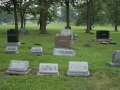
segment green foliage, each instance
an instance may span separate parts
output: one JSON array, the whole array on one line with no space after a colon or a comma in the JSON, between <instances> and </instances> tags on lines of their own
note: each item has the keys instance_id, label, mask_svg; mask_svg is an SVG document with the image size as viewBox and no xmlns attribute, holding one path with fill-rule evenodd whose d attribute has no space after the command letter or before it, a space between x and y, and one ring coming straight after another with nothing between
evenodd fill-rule
<instances>
[{"instance_id":1,"label":"green foliage","mask_svg":"<svg viewBox=\"0 0 120 90\"><path fill-rule=\"evenodd\" d=\"M29 34L25 35L19 35L19 39L21 43L23 42L27 43L22 45L19 49L19 54L5 54L5 45L7 41L7 35L1 33L9 29L14 27L13 25L9 25L9 23L7 27L4 27L0 25L0 42L1 40L0 47L0 90L120 90L120 68L110 67L107 64L112 61L112 57L113 53L115 50L119 50L120 45L119 38L120 32L114 32L114 28L110 26L96 26L93 30L93 34L86 34L85 31L86 26L75 26L71 25L73 32L78 35L79 38L76 44L70 46L75 50L76 50L76 56L72 57L68 56L53 56L53 51L55 40L56 33L59 33L61 29L65 28L65 23L52 23L48 25L47 26L47 30L49 34L40 35L39 32L39 26L38 26L34 23L27 23L26 28L28 30ZM89 70L91 74L91 76L87 78L83 77L69 77L65 76L65 72L66 73L68 69L68 65L69 61L81 61L88 62ZM21 60L25 60L29 61L31 70L29 75L9 75L6 73L6 69L7 70L11 60L14 60L12 59ZM39 63L58 63L59 70L60 74L59 76L37 76L38 69L39 67ZM116 45L112 45L108 44L102 45L98 42L94 42L93 43L92 38L96 38L95 37L96 30L109 30L110 32L110 38L114 38L112 39L117 43ZM40 43L43 48L43 56L38 56L30 55L30 50L34 45L34 43ZM89 47L86 47L82 46L86 43L89 43L93 46Z\"/></svg>"}]
</instances>

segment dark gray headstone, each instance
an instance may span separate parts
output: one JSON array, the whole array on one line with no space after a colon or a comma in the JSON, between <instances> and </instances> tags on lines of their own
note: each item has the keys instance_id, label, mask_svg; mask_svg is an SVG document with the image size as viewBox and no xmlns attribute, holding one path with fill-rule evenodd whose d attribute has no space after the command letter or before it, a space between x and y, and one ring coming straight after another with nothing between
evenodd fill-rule
<instances>
[{"instance_id":1,"label":"dark gray headstone","mask_svg":"<svg viewBox=\"0 0 120 90\"><path fill-rule=\"evenodd\" d=\"M15 60L11 60L9 67L7 71L8 74L28 74L30 70L29 67L29 62L27 61Z\"/></svg>"},{"instance_id":2,"label":"dark gray headstone","mask_svg":"<svg viewBox=\"0 0 120 90\"><path fill-rule=\"evenodd\" d=\"M70 45L70 36L56 36L55 39L55 48L66 48L70 49L71 48Z\"/></svg>"},{"instance_id":3,"label":"dark gray headstone","mask_svg":"<svg viewBox=\"0 0 120 90\"><path fill-rule=\"evenodd\" d=\"M69 68L67 72L67 75L70 76L90 76L90 74L88 70L88 63L86 62L78 62L70 61L69 64Z\"/></svg>"},{"instance_id":4,"label":"dark gray headstone","mask_svg":"<svg viewBox=\"0 0 120 90\"><path fill-rule=\"evenodd\" d=\"M42 55L43 54L42 49L42 47L32 47L31 49L31 53L29 54L38 55Z\"/></svg>"},{"instance_id":5,"label":"dark gray headstone","mask_svg":"<svg viewBox=\"0 0 120 90\"><path fill-rule=\"evenodd\" d=\"M75 56L76 52L75 50L70 49L58 48L54 48L53 55L64 56Z\"/></svg>"},{"instance_id":6,"label":"dark gray headstone","mask_svg":"<svg viewBox=\"0 0 120 90\"><path fill-rule=\"evenodd\" d=\"M111 66L120 66L120 50L116 50L113 54L112 62L109 62L108 65Z\"/></svg>"},{"instance_id":7,"label":"dark gray headstone","mask_svg":"<svg viewBox=\"0 0 120 90\"><path fill-rule=\"evenodd\" d=\"M18 38L18 31L14 29L9 29L11 30L7 30L7 42L14 42L14 43L19 41Z\"/></svg>"},{"instance_id":8,"label":"dark gray headstone","mask_svg":"<svg viewBox=\"0 0 120 90\"><path fill-rule=\"evenodd\" d=\"M18 48L17 46L7 46L6 49L5 53L6 52L8 54L18 54L19 53Z\"/></svg>"},{"instance_id":9,"label":"dark gray headstone","mask_svg":"<svg viewBox=\"0 0 120 90\"><path fill-rule=\"evenodd\" d=\"M59 75L58 68L58 64L56 63L40 63L39 67L39 71L38 71L37 75Z\"/></svg>"}]
</instances>

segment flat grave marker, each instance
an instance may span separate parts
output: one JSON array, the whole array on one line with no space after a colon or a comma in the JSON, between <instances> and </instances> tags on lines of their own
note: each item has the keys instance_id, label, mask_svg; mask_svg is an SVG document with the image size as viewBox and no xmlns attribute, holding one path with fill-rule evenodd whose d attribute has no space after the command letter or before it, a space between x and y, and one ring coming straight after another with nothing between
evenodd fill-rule
<instances>
[{"instance_id":1,"label":"flat grave marker","mask_svg":"<svg viewBox=\"0 0 120 90\"><path fill-rule=\"evenodd\" d=\"M31 49L31 53L29 54L38 55L43 55L42 48L43 47L32 47Z\"/></svg>"},{"instance_id":2,"label":"flat grave marker","mask_svg":"<svg viewBox=\"0 0 120 90\"><path fill-rule=\"evenodd\" d=\"M86 62L78 62L70 61L69 64L69 68L67 72L67 75L70 76L90 76L90 74L88 70L88 63Z\"/></svg>"},{"instance_id":3,"label":"flat grave marker","mask_svg":"<svg viewBox=\"0 0 120 90\"><path fill-rule=\"evenodd\" d=\"M10 54L18 54L19 53L18 48L17 46L6 46L6 50L5 53Z\"/></svg>"},{"instance_id":4,"label":"flat grave marker","mask_svg":"<svg viewBox=\"0 0 120 90\"><path fill-rule=\"evenodd\" d=\"M29 62L28 61L16 60L11 60L9 67L7 71L8 74L22 74L20 75L24 74L28 74L30 70L29 67Z\"/></svg>"},{"instance_id":5,"label":"flat grave marker","mask_svg":"<svg viewBox=\"0 0 120 90\"><path fill-rule=\"evenodd\" d=\"M58 48L54 48L53 53L53 55L64 56L75 56L76 52L75 50L70 49Z\"/></svg>"},{"instance_id":6,"label":"flat grave marker","mask_svg":"<svg viewBox=\"0 0 120 90\"><path fill-rule=\"evenodd\" d=\"M52 76L56 75L59 75L58 68L58 64L56 63L40 63L39 67L39 71L38 71L37 75L54 75Z\"/></svg>"},{"instance_id":7,"label":"flat grave marker","mask_svg":"<svg viewBox=\"0 0 120 90\"><path fill-rule=\"evenodd\" d=\"M109 62L108 65L111 66L115 66L120 67L120 50L115 50L117 51L114 51L113 55L112 62Z\"/></svg>"}]
</instances>

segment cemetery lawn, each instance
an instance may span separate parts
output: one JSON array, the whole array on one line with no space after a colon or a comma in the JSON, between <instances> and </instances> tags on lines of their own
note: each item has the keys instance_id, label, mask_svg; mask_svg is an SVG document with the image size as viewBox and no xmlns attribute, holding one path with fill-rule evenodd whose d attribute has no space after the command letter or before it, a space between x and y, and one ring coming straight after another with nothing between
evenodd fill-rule
<instances>
[{"instance_id":1,"label":"cemetery lawn","mask_svg":"<svg viewBox=\"0 0 120 90\"><path fill-rule=\"evenodd\" d=\"M85 33L86 26L76 26L78 27L71 25L72 31L76 34L78 34L78 40L76 44L72 44L71 46L75 51L76 49L76 56L53 56L53 51L55 40L56 33L58 33L65 27L65 23L52 23L47 25L47 30L48 34L40 35L39 32L39 27L36 22L36 24L32 23L28 23L26 26L27 31L28 30L29 34L23 35L19 35L19 40L22 44L23 43L19 49L19 54L5 54L5 51L7 39L7 34L2 33L9 29L14 28L14 25L10 24L7 25L9 26L4 26L0 25L0 77L0 90L120 90L120 69L118 66L117 68L108 66L108 62L112 62L112 60L113 52L120 49L120 31L114 32L114 27L108 26L95 26L91 32L95 33L93 34L89 34ZM90 77L68 77L65 75L68 69L68 67L69 61L73 61L88 62L89 71L91 75ZM29 65L31 70L29 74L30 75L9 75L5 72L8 68L11 60L22 60L29 61ZM41 63L58 63L59 71L60 75L58 76L38 76L37 74L39 67L40 62ZM92 39L96 37L96 30L109 30L110 32L110 38L114 38L112 39L117 43L116 45L108 44L101 44L98 42L93 42ZM41 56L30 55L30 53L31 47L35 46L34 43L40 43L42 48L43 48L43 55ZM82 46L86 43L88 43L92 45L91 47L86 47Z\"/></svg>"}]
</instances>

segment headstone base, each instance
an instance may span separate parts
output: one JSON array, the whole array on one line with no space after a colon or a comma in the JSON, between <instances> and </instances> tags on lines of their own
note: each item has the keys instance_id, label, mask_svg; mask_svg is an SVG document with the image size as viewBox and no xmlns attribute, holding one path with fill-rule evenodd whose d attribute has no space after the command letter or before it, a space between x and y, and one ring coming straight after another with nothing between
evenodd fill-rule
<instances>
[{"instance_id":1,"label":"headstone base","mask_svg":"<svg viewBox=\"0 0 120 90\"><path fill-rule=\"evenodd\" d=\"M20 52L18 51L5 51L6 54L18 54Z\"/></svg>"},{"instance_id":2,"label":"headstone base","mask_svg":"<svg viewBox=\"0 0 120 90\"><path fill-rule=\"evenodd\" d=\"M21 44L20 42L14 42L16 43L12 42L8 42L7 41L6 46L17 46L18 48L22 45Z\"/></svg>"},{"instance_id":3,"label":"headstone base","mask_svg":"<svg viewBox=\"0 0 120 90\"><path fill-rule=\"evenodd\" d=\"M116 63L110 62L107 64L110 66L120 67L120 63Z\"/></svg>"},{"instance_id":4,"label":"headstone base","mask_svg":"<svg viewBox=\"0 0 120 90\"><path fill-rule=\"evenodd\" d=\"M44 54L41 52L32 52L29 54L33 55L37 55L40 56Z\"/></svg>"},{"instance_id":5,"label":"headstone base","mask_svg":"<svg viewBox=\"0 0 120 90\"><path fill-rule=\"evenodd\" d=\"M15 71L9 70L5 71L9 74L14 74L15 75L16 74L21 75L25 75L29 73L30 71L30 69L29 69L25 72L21 71L23 72L19 71Z\"/></svg>"},{"instance_id":6,"label":"headstone base","mask_svg":"<svg viewBox=\"0 0 120 90\"><path fill-rule=\"evenodd\" d=\"M101 39L93 38L92 41L95 42L109 42L114 40L112 38L106 39Z\"/></svg>"}]
</instances>

